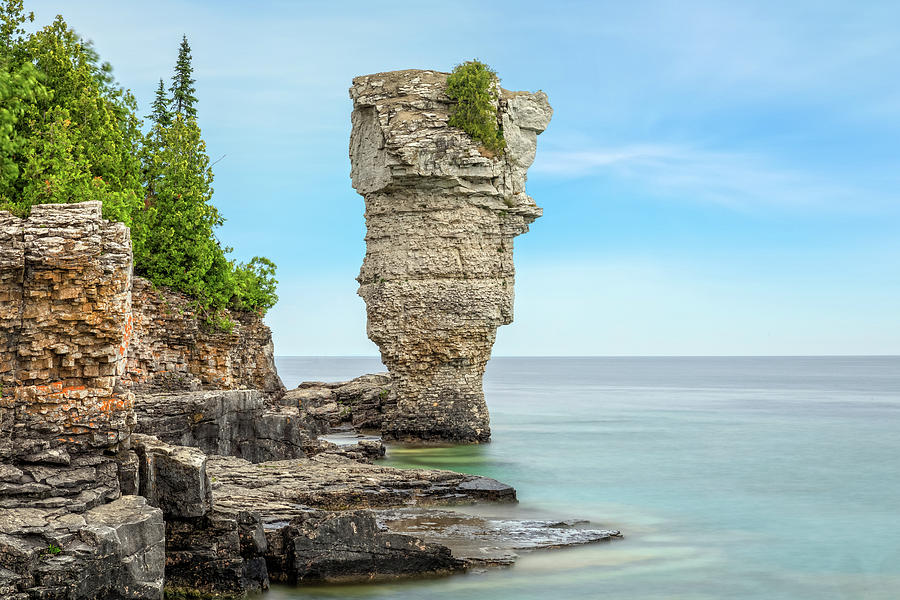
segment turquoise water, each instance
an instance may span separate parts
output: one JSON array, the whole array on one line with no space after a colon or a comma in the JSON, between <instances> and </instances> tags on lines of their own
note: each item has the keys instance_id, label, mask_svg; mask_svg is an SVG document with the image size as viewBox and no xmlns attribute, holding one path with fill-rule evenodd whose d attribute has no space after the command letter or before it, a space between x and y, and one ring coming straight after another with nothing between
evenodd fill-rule
<instances>
[{"instance_id":1,"label":"turquoise water","mask_svg":"<svg viewBox=\"0 0 900 600\"><path fill-rule=\"evenodd\" d=\"M416 599L431 598L446 600L559 598L696 599L900 599L900 357L765 358L494 358L485 377L485 390L492 417L493 443L481 446L420 449L391 448L386 462L393 465L440 467L493 477L517 487L520 505L474 509L516 516L583 517L626 534L623 540L589 547L530 553L512 568L432 580L390 584L272 590L270 598ZM277 365L288 387L306 379L342 379L381 369L378 359L280 358Z\"/></svg>"}]
</instances>

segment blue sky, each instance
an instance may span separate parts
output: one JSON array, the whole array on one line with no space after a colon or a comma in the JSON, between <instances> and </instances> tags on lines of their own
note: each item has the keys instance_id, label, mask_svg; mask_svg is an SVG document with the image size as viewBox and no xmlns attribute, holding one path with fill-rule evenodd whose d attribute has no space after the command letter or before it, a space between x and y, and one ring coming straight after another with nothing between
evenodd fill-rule
<instances>
[{"instance_id":1,"label":"blue sky","mask_svg":"<svg viewBox=\"0 0 900 600\"><path fill-rule=\"evenodd\" d=\"M546 212L516 244L516 323L499 330L494 355L639 355L900 354L900 4L893 2L444 2L315 2L203 0L172 2L25 0L43 25L59 12L113 64L118 81L135 92L145 115L159 77L169 77L183 32L192 43L202 129L215 165L215 202L228 220L219 236L241 259L264 254L278 263L281 301L267 316L280 355L375 355L378 349L365 337L365 311L354 282L364 253L363 199L350 187L347 151L351 105L346 91L355 75L404 68L448 69L474 56L494 66L507 89L546 90L556 113L548 130L538 138L538 157L529 174L528 191Z\"/></svg>"}]
</instances>

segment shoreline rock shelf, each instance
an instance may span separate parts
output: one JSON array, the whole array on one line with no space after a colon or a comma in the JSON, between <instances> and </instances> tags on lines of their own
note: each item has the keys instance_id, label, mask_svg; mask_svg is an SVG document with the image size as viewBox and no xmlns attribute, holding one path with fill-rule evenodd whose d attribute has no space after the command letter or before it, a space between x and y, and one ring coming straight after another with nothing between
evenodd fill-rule
<instances>
[{"instance_id":1,"label":"shoreline rock shelf","mask_svg":"<svg viewBox=\"0 0 900 600\"><path fill-rule=\"evenodd\" d=\"M366 199L366 253L359 276L359 295L366 301L369 338L379 346L383 362L393 376L395 404L380 428L385 439L419 442L484 442L490 439L489 417L481 382L499 326L513 322L513 238L523 233L543 212L525 192L526 173L536 155L536 137L548 126L552 113L546 94L500 90L495 102L507 145L505 153L495 157L479 146L465 131L447 124L454 104L446 94L447 73L422 70L406 70L356 77L350 90L353 106L350 148L352 186Z\"/></svg>"}]
</instances>

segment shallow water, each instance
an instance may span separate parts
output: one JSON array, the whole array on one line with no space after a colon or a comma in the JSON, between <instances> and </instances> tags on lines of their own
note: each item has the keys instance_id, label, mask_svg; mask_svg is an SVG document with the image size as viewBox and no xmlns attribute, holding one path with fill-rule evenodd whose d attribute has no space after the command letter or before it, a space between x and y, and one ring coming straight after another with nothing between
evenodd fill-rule
<instances>
[{"instance_id":1,"label":"shallow water","mask_svg":"<svg viewBox=\"0 0 900 600\"><path fill-rule=\"evenodd\" d=\"M492 417L493 442L487 445L420 449L390 448L386 462L393 465L438 467L491 476L518 488L519 506L475 508L495 514L589 519L603 527L623 530L625 539L607 544L527 554L512 568L432 580L390 584L272 590L267 598L419 599L544 598L713 599L896 599L900 592L900 357L764 358L494 358L489 365L484 387ZM276 362L288 388L308 379L339 380L383 369L376 358L281 358Z\"/></svg>"}]
</instances>

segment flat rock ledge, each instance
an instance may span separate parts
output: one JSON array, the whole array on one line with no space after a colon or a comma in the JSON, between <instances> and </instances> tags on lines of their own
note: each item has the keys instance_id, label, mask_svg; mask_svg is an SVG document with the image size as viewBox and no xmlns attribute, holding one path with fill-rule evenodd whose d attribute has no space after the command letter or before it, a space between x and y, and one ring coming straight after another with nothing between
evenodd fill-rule
<instances>
[{"instance_id":1,"label":"flat rock ledge","mask_svg":"<svg viewBox=\"0 0 900 600\"><path fill-rule=\"evenodd\" d=\"M469 504L477 502L516 502L515 488L492 479L442 470L401 469L361 462L338 455L323 454L308 458L254 464L236 457L210 456L207 467L211 479L215 506L225 509L237 509L250 506L262 516L264 522L283 521L308 512L309 508L336 510L416 505L430 505Z\"/></svg>"},{"instance_id":2,"label":"flat rock ledge","mask_svg":"<svg viewBox=\"0 0 900 600\"><path fill-rule=\"evenodd\" d=\"M449 510L412 508L377 510L377 522L392 532L420 537L427 542L448 547L454 557L463 561L469 566L504 566L513 564L521 552L572 546L612 540L623 537L619 531L593 528L590 522L581 520L565 520L561 521L509 519L471 515Z\"/></svg>"}]
</instances>

